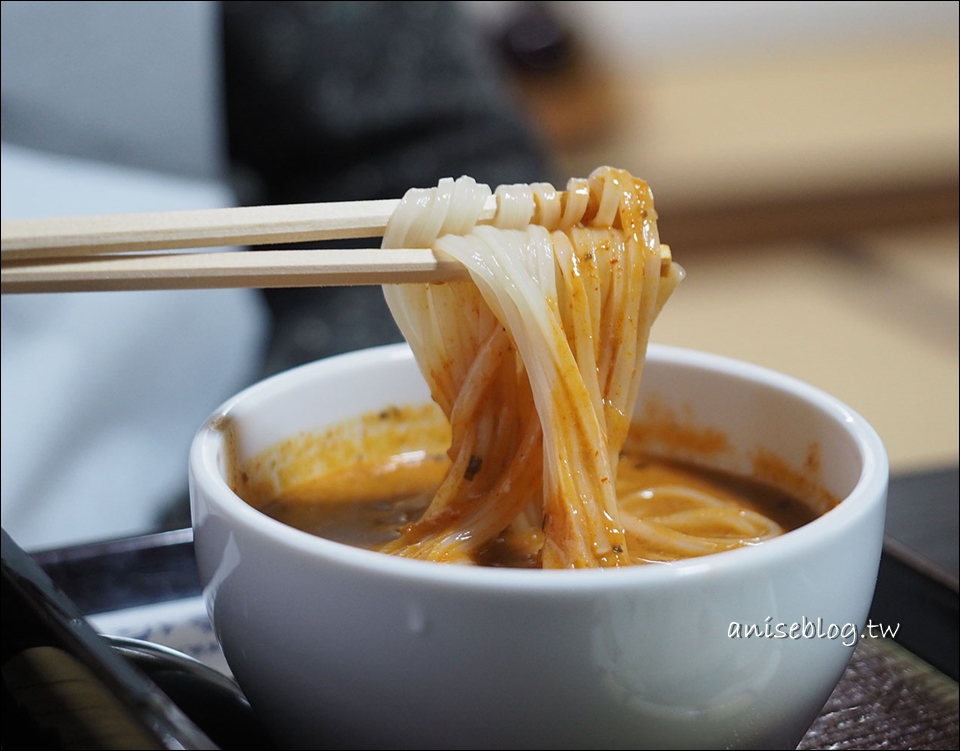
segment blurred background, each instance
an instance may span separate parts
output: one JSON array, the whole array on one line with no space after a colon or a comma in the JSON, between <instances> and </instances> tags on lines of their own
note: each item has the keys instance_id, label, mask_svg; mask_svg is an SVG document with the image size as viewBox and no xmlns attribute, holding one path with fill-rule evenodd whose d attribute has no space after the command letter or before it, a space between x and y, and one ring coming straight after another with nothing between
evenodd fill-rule
<instances>
[{"instance_id":1,"label":"blurred background","mask_svg":"<svg viewBox=\"0 0 960 751\"><path fill-rule=\"evenodd\" d=\"M785 370L836 394L870 418L885 438L895 471L923 468L957 460L957 345L958 3L593 3L561 2L541 8L563 22L570 38L555 69L517 74L518 89L553 144L561 174L583 174L601 162L620 165L649 181L657 198L661 235L690 274L654 329L656 340L729 354ZM497 14L516 13L518 4L470 3L493 24Z\"/></svg>"},{"instance_id":2,"label":"blurred background","mask_svg":"<svg viewBox=\"0 0 960 751\"><path fill-rule=\"evenodd\" d=\"M616 164L648 180L656 196L661 237L689 273L653 328L652 341L726 354L789 373L836 395L872 422L887 446L895 479L887 531L957 576L958 332L958 2L636 2L474 3L466 4L488 28L499 29L499 43L513 61L514 88L551 145L560 176L585 174L597 164Z\"/></svg>"},{"instance_id":3,"label":"blurred background","mask_svg":"<svg viewBox=\"0 0 960 751\"><path fill-rule=\"evenodd\" d=\"M958 332L958 2L461 2L476 39L495 61L507 95L545 151L545 175L558 186L605 163L647 178L656 195L662 237L689 274L655 326L653 341L722 353L787 372L839 397L870 420L887 444L893 472L906 483L920 476L933 483L907 506L892 507L892 527L908 544L957 575ZM235 200L217 179L222 167L208 145L223 136L216 119L217 87L201 44L165 24L161 6L178 6L199 35L213 26L212 3L3 3L3 216L142 209L123 188L118 202L89 205L90 161L68 161L78 157L136 168L122 179L147 180L174 203L152 203L150 209L226 205ZM65 14L82 5L103 45L84 42L83 53L103 52L84 76L70 36L42 32L44 13ZM124 83L153 87L149 105L110 118ZM66 159L75 180L56 189L73 197L55 202L53 183L39 179L49 158ZM305 336L326 337L322 347L304 346L300 357L354 347L355 340L330 343L330 324L315 319ZM230 379L213 384L223 397L258 373L240 352ZM112 29L129 7L142 16L136 37ZM245 340L262 347L264 324L250 314ZM4 306L4 359L8 358L13 317ZM211 396L194 410L199 421L221 398ZM180 70L178 87L161 86L160 77ZM4 413L20 398L4 386ZM215 371L217 360L196 365L195 373ZM4 430L4 452L21 438ZM25 487L8 485L5 454L4 497ZM359 316L358 327L381 325L376 319ZM54 157L40 149L57 142ZM137 518L125 532L148 524ZM106 124L106 135L90 135Z\"/></svg>"}]
</instances>

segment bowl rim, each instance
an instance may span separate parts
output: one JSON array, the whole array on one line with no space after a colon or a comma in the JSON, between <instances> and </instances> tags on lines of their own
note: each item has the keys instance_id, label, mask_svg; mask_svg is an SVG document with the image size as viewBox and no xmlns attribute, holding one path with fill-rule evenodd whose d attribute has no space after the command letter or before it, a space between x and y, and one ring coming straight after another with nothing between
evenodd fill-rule
<instances>
[{"instance_id":1,"label":"bowl rim","mask_svg":"<svg viewBox=\"0 0 960 751\"><path fill-rule=\"evenodd\" d=\"M801 554L808 555L811 548L827 547L886 501L889 473L888 458L882 440L865 418L837 398L801 380L769 368L722 355L670 345L650 343L647 354L647 362L665 362L712 371L722 371L725 376L759 382L778 391L785 391L814 404L833 418L853 440L862 460L861 474L851 492L837 506L803 526L763 544L660 565L629 566L617 569L535 570L451 565L387 555L318 537L282 523L258 511L234 494L219 471L217 455L223 439L214 424L237 409L254 407L280 389L335 371L413 361L413 354L406 342L368 348L329 357L286 370L253 384L222 403L197 431L190 449L191 512L194 518L195 545L203 545L203 536L197 533L195 492L202 492L216 512L230 517L247 534L269 539L294 553L391 579L428 581L438 586L542 592L616 589L625 585L674 586L677 580L695 575L733 573L777 563Z\"/></svg>"}]
</instances>

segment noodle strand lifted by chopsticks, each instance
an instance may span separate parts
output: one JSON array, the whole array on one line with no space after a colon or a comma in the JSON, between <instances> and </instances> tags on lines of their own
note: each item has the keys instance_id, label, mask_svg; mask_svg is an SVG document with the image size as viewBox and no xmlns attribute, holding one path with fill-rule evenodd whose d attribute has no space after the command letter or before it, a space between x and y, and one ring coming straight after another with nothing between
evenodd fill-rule
<instances>
[{"instance_id":1,"label":"noodle strand lifted by chopsticks","mask_svg":"<svg viewBox=\"0 0 960 751\"><path fill-rule=\"evenodd\" d=\"M502 538L524 545L527 556L546 569L627 565L631 560L616 494L617 463L638 394L650 328L684 272L673 262L661 274L661 252L652 195L645 182L606 166L595 171L587 181L571 180L564 198L548 184L498 187L500 209L493 225L476 225L490 188L467 178L442 181L436 189L409 191L387 226L382 247L431 247L455 257L468 268L472 281L384 286L387 302L452 430L451 469L423 517L384 548L385 552L437 561L470 562L478 550Z\"/></svg>"}]
</instances>

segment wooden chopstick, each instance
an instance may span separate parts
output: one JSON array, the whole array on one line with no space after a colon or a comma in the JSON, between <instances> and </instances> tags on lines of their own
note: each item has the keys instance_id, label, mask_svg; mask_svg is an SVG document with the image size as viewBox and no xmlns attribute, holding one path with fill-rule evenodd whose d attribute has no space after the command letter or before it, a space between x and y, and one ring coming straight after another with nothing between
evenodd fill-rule
<instances>
[{"instance_id":1,"label":"wooden chopstick","mask_svg":"<svg viewBox=\"0 0 960 751\"><path fill-rule=\"evenodd\" d=\"M399 199L229 208L185 211L12 220L2 222L2 240L0 250L4 264L13 260L95 255L111 253L227 246L250 246L281 243L381 237ZM490 197L480 220L493 219L497 208L496 197Z\"/></svg>"},{"instance_id":2,"label":"wooden chopstick","mask_svg":"<svg viewBox=\"0 0 960 751\"><path fill-rule=\"evenodd\" d=\"M223 288L263 288L354 285L417 282L442 282L468 278L467 269L450 256L428 249L369 249L265 250L101 256L33 261L12 261L0 269L0 293L20 293L180 289Z\"/></svg>"},{"instance_id":3,"label":"wooden chopstick","mask_svg":"<svg viewBox=\"0 0 960 751\"><path fill-rule=\"evenodd\" d=\"M428 249L371 249L266 250L98 256L5 263L0 271L0 290L3 294L24 293L217 288L263 288L358 285L421 282L440 283L468 278L468 272L460 262L441 252ZM661 273L665 273L672 261L669 246L661 245Z\"/></svg>"}]
</instances>

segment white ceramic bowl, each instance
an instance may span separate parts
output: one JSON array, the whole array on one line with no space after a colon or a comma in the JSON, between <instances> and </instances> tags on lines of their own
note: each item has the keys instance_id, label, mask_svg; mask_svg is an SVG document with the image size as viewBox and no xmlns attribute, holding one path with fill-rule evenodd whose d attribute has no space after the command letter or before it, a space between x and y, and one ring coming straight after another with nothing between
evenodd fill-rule
<instances>
[{"instance_id":1,"label":"white ceramic bowl","mask_svg":"<svg viewBox=\"0 0 960 751\"><path fill-rule=\"evenodd\" d=\"M236 426L240 454L256 453L283 438L389 405L425 401L429 395L407 346L398 345L351 353L291 370L249 388L219 408L195 438L189 462L196 551L207 606L228 663L255 710L283 746L381 748L795 748L840 677L869 611L879 563L888 477L887 455L875 431L857 414L828 395L792 378L740 362L692 351L652 346L649 351L640 412L651 405L689 426L720 431L729 449L711 454L711 462L744 471L761 448L844 499L837 507L798 530L759 546L676 563L614 570L543 571L474 568L401 559L320 539L268 518L239 499L224 481L226 449L220 426L224 415ZM744 638L739 624L755 624L763 635Z\"/></svg>"}]
</instances>

